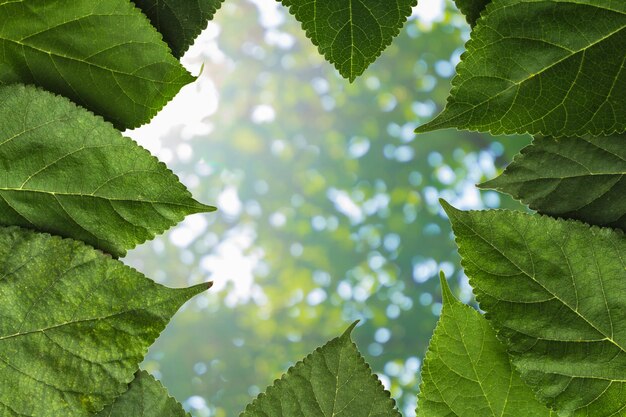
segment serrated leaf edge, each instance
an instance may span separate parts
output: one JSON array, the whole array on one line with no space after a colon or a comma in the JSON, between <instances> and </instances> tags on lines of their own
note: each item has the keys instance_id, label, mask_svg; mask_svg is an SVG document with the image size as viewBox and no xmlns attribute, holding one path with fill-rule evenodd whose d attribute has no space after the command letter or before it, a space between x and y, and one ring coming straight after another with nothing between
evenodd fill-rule
<instances>
[{"instance_id":1,"label":"serrated leaf edge","mask_svg":"<svg viewBox=\"0 0 626 417\"><path fill-rule=\"evenodd\" d=\"M191 74L180 62L180 58L175 55L167 42L163 39L163 35L153 26L151 21L147 16L134 2L130 1L130 7L134 9L142 16L145 23L157 36L160 41L165 47L167 53L179 62L185 73L191 79L184 85L188 85L196 81L198 77ZM182 88L182 86L175 95L158 107L150 107L149 118L145 122L134 125L125 126L126 129L134 129L148 124L168 103L172 101L174 97L178 94Z\"/></svg>"},{"instance_id":2,"label":"serrated leaf edge","mask_svg":"<svg viewBox=\"0 0 626 417\"><path fill-rule=\"evenodd\" d=\"M375 381L377 388L382 389L392 406L398 417L402 417L397 408L396 400L392 397L390 392L385 389L381 381L372 370L370 366L358 349L358 347L351 339L351 333L357 325L359 321L359 319L349 326L347 330L340 336L332 339L321 346L317 348L303 359L297 362L288 369L279 379L275 379L271 385L267 387L266 392L260 393L252 402L248 404L243 412L238 416L241 417L246 413L255 411L253 408L258 401L267 396L267 393L272 390L278 389L298 366L304 365L309 362L314 354L322 354L322 350L329 345L347 338L350 342L350 344L356 351L358 355L357 358L359 365L363 365L369 371L371 380Z\"/></svg>"},{"instance_id":3,"label":"serrated leaf edge","mask_svg":"<svg viewBox=\"0 0 626 417\"><path fill-rule=\"evenodd\" d=\"M315 40L313 30L307 30L304 26L304 22L300 22L296 16L296 12L292 9L294 5L291 0L278 0L288 9L290 14L298 21L305 32L307 38L317 47L319 54L323 56L326 61L332 64L342 77L347 78L351 84L368 69L382 54L392 43L395 38L399 35L402 29L408 20L412 13L412 9L418 4L418 0L412 0L410 7L410 12L404 16L401 22L400 27L394 28L394 32L388 41L384 39L379 50L376 55L369 59L362 70L354 72L352 72L348 75L342 73L337 63L333 61L329 51L324 52L316 39ZM351 48L355 47L353 44Z\"/></svg>"},{"instance_id":4,"label":"serrated leaf edge","mask_svg":"<svg viewBox=\"0 0 626 417\"><path fill-rule=\"evenodd\" d=\"M188 207L194 209L194 212L189 214L209 213L217 210L216 207L208 205L198 202L176 174L164 163L133 139L125 135L116 128L113 123L108 121L101 116L88 109L77 104L70 99L62 95L47 90L35 84L16 84L23 88L30 89L49 95L57 99L61 99L71 104L72 107L80 112L85 112L103 124L117 132L120 136L133 144L151 159L157 162L157 166L163 169L164 174L171 175L173 180L177 183L177 187L189 198L199 205L196 207L184 204L172 203L157 203L160 204L169 204ZM144 243L153 239L157 236L163 234L174 227L183 220L186 216L176 216L176 222L168 227L164 228L155 228L154 232L148 229L145 229L149 237L137 242L132 246L127 247L118 256L111 254L114 258L121 258L126 256L127 252ZM23 228L39 232L44 230L25 227ZM0 87L1 88L11 88L11 85L0 86ZM104 239L98 238L99 240L104 241ZM137 202L143 202L138 199Z\"/></svg>"}]
</instances>

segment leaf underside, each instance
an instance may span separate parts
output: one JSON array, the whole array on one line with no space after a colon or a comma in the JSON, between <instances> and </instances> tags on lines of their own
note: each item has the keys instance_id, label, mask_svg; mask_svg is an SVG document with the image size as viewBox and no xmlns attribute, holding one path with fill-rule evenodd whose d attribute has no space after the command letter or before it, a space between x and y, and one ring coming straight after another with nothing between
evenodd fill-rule
<instances>
[{"instance_id":1,"label":"leaf underside","mask_svg":"<svg viewBox=\"0 0 626 417\"><path fill-rule=\"evenodd\" d=\"M182 87L194 79L171 54L167 45L145 16L129 0L75 0L71 1L51 0L0 0L0 84L22 83L39 85L47 90L63 95L111 121L118 129L133 128L149 121Z\"/></svg>"},{"instance_id":2,"label":"leaf underside","mask_svg":"<svg viewBox=\"0 0 626 417\"><path fill-rule=\"evenodd\" d=\"M619 228L626 231L626 136L607 137L559 138L536 138L531 145L523 149L520 153L499 177L480 185L480 187L494 189L508 194L528 205L532 209L551 216L577 219L590 224Z\"/></svg>"},{"instance_id":3,"label":"leaf underside","mask_svg":"<svg viewBox=\"0 0 626 417\"><path fill-rule=\"evenodd\" d=\"M499 0L488 5L472 34L453 82L453 87L445 110L432 121L418 128L417 133L452 127L502 134L525 133L556 136L608 135L626 130L626 57L626 2L601 0Z\"/></svg>"},{"instance_id":4,"label":"leaf underside","mask_svg":"<svg viewBox=\"0 0 626 417\"><path fill-rule=\"evenodd\" d=\"M0 414L11 416L88 416L101 410L126 390L148 348L182 304L195 295L207 289L207 284L184 289L170 289L155 283L136 271L79 242L12 227L0 229L0 302L3 306L0 330Z\"/></svg>"},{"instance_id":5,"label":"leaf underside","mask_svg":"<svg viewBox=\"0 0 626 417\"><path fill-rule=\"evenodd\" d=\"M199 0L195 1L181 0L132 0L148 17L159 32L163 35L163 39L167 42L175 56L180 58L188 49L192 45L196 38L207 25L207 22L212 19L224 0Z\"/></svg>"},{"instance_id":6,"label":"leaf underside","mask_svg":"<svg viewBox=\"0 0 626 417\"><path fill-rule=\"evenodd\" d=\"M418 398L417 417L445 417L449 416L466 417L517 417L521 416L548 417L552 414L549 409L537 401L529 387L523 383L517 371L513 369L504 345L496 338L495 332L484 317L471 307L464 305L454 298L443 275L441 279L443 299L443 309L428 350L422 369L422 381Z\"/></svg>"},{"instance_id":7,"label":"leaf underside","mask_svg":"<svg viewBox=\"0 0 626 417\"><path fill-rule=\"evenodd\" d=\"M124 137L109 124L66 99L35 88L15 85L0 87L0 118L4 121L0 129L0 225L17 225L77 239L117 256L123 256L126 251L173 226L189 214L214 210L195 201L174 174L148 152L129 139Z\"/></svg>"},{"instance_id":8,"label":"leaf underside","mask_svg":"<svg viewBox=\"0 0 626 417\"><path fill-rule=\"evenodd\" d=\"M343 77L353 81L391 44L393 38L397 35L416 4L418 0L281 0L284 4L302 25L307 35L318 48L321 54L334 65Z\"/></svg>"},{"instance_id":9,"label":"leaf underside","mask_svg":"<svg viewBox=\"0 0 626 417\"><path fill-rule=\"evenodd\" d=\"M334 339L315 351L293 367L247 407L240 417L314 417L325 416L346 417L401 417L395 407L395 403L378 379L374 376L349 336L354 324L341 337Z\"/></svg>"},{"instance_id":10,"label":"leaf underside","mask_svg":"<svg viewBox=\"0 0 626 417\"><path fill-rule=\"evenodd\" d=\"M175 399L170 397L166 389L152 376L144 371L140 371L135 374L135 379L131 382L127 391L115 400L115 402L98 413L95 417L188 417L189 415Z\"/></svg>"},{"instance_id":11,"label":"leaf underside","mask_svg":"<svg viewBox=\"0 0 626 417\"><path fill-rule=\"evenodd\" d=\"M558 220L548 217L501 210L472 212L461 212L443 202L452 223L464 267L481 307L501 338L506 343L514 364L520 372L524 381L534 389L540 399L564 416L620 416L626 408L626 381L626 325L626 239L620 231L589 226L573 220Z\"/></svg>"},{"instance_id":12,"label":"leaf underside","mask_svg":"<svg viewBox=\"0 0 626 417\"><path fill-rule=\"evenodd\" d=\"M458 8L466 17L467 22L473 27L476 23L480 16L482 12L491 1L492 0L455 0L455 3Z\"/></svg>"}]
</instances>

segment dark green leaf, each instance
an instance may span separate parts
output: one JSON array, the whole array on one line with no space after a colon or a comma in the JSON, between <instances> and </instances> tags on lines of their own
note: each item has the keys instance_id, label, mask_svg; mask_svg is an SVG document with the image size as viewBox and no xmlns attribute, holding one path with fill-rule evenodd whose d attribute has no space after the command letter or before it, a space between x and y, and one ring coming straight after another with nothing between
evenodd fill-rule
<instances>
[{"instance_id":1,"label":"dark green leaf","mask_svg":"<svg viewBox=\"0 0 626 417\"><path fill-rule=\"evenodd\" d=\"M323 416L346 417L401 417L395 406L394 402L358 351L350 336L356 322L339 338L334 339L315 351L293 367L279 380L264 393L259 395L239 417L318 417Z\"/></svg>"},{"instance_id":2,"label":"dark green leaf","mask_svg":"<svg viewBox=\"0 0 626 417\"><path fill-rule=\"evenodd\" d=\"M606 135L626 131L626 72L625 68L626 32L626 2L606 0L499 0L488 5L472 34L465 53L458 68L446 109L434 120L418 128L418 133L452 127L496 133L525 133L556 136Z\"/></svg>"},{"instance_id":3,"label":"dark green leaf","mask_svg":"<svg viewBox=\"0 0 626 417\"><path fill-rule=\"evenodd\" d=\"M479 186L507 193L529 205L530 208L551 216L577 219L591 224L626 229L626 137L622 136L607 137L563 138L536 138L533 144L523 149L501 176Z\"/></svg>"},{"instance_id":4,"label":"dark green leaf","mask_svg":"<svg viewBox=\"0 0 626 417\"><path fill-rule=\"evenodd\" d=\"M482 12L491 1L492 0L455 0L455 4L464 15L465 15L468 22L472 26L474 26L479 18Z\"/></svg>"},{"instance_id":5,"label":"dark green leaf","mask_svg":"<svg viewBox=\"0 0 626 417\"><path fill-rule=\"evenodd\" d=\"M184 289L170 289L155 283L136 271L79 242L12 227L0 229L0 302L2 306L0 330L0 408L2 415L53 416L87 416L102 409L126 390L149 345L153 342L179 307L190 298L208 288L206 284Z\"/></svg>"},{"instance_id":6,"label":"dark green leaf","mask_svg":"<svg viewBox=\"0 0 626 417\"><path fill-rule=\"evenodd\" d=\"M139 371L126 392L116 399L114 403L97 414L96 417L183 417L190 416L174 398L170 397L166 389L153 377L145 371Z\"/></svg>"},{"instance_id":7,"label":"dark green leaf","mask_svg":"<svg viewBox=\"0 0 626 417\"><path fill-rule=\"evenodd\" d=\"M123 256L127 250L176 224L186 215L214 209L196 202L174 174L148 152L129 139L124 137L109 124L66 99L32 87L15 85L0 87L0 118L3 122L0 132L0 225L17 225L77 239L117 256Z\"/></svg>"},{"instance_id":8,"label":"dark green leaf","mask_svg":"<svg viewBox=\"0 0 626 417\"><path fill-rule=\"evenodd\" d=\"M517 371L512 367L504 345L496 337L495 332L484 317L471 307L464 305L454 298L442 273L441 278L443 307L441 315L428 349L422 370L422 382L418 399L417 417L444 417L448 416L467 417L517 417L521 416L548 417L552 414L544 405L538 402L530 388L523 383Z\"/></svg>"},{"instance_id":9,"label":"dark green leaf","mask_svg":"<svg viewBox=\"0 0 626 417\"><path fill-rule=\"evenodd\" d=\"M136 127L149 121L182 87L194 79L170 53L167 46L145 16L127 0L0 0L0 84L20 83L35 84L67 97L111 121L120 129Z\"/></svg>"},{"instance_id":10,"label":"dark green leaf","mask_svg":"<svg viewBox=\"0 0 626 417\"><path fill-rule=\"evenodd\" d=\"M418 0L282 0L283 4L290 8L290 12L300 21L307 35L318 48L321 54L338 69L342 76L352 81L362 74L369 65L375 61L398 33Z\"/></svg>"},{"instance_id":11,"label":"dark green leaf","mask_svg":"<svg viewBox=\"0 0 626 417\"><path fill-rule=\"evenodd\" d=\"M136 5L143 10L169 45L176 57L181 57L193 43L202 30L206 28L208 21L212 19L224 0L197 0L193 1L185 0L133 0Z\"/></svg>"},{"instance_id":12,"label":"dark green leaf","mask_svg":"<svg viewBox=\"0 0 626 417\"><path fill-rule=\"evenodd\" d=\"M626 272L626 239L621 232L605 228L591 227L573 220L558 220L545 216L498 210L494 211L461 212L443 202L452 223L464 267L481 307L507 346L513 362L525 382L532 387L540 399L564 416L619 416L626 408L626 380Z\"/></svg>"}]
</instances>

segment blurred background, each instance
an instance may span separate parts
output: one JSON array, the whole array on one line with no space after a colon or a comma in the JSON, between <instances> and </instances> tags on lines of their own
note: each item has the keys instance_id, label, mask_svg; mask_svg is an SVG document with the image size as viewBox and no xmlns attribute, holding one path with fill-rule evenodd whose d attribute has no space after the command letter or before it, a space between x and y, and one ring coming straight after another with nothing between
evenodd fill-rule
<instances>
[{"instance_id":1,"label":"blurred background","mask_svg":"<svg viewBox=\"0 0 626 417\"><path fill-rule=\"evenodd\" d=\"M328 340L341 334L353 320L362 320L353 335L363 355L393 395L405 417L414 417L421 362L441 308L437 271L444 270L455 293L465 302L472 303L472 294L460 266L450 227L437 201L442 197L461 209L520 206L493 192L479 192L473 185L495 176L530 139L519 137L498 137L446 130L416 137L413 128L434 116L443 106L470 28L450 0L423 0L391 47L353 85L340 78L332 66L324 61L288 10L273 0L228 0L182 61L193 74L200 74L198 82L185 88L150 125L127 133L169 166L200 202L217 205L219 212L191 216L174 229L131 252L124 261L156 280L170 286L185 286L211 280L215 287L185 305L150 351L143 367L158 377L194 416L237 416L250 401L297 361Z\"/></svg>"}]
</instances>

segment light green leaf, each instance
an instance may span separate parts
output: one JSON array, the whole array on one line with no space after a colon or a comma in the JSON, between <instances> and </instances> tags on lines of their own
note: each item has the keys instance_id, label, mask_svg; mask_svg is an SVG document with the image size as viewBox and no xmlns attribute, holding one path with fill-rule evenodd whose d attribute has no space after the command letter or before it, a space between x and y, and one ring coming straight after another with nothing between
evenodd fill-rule
<instances>
[{"instance_id":1,"label":"light green leaf","mask_svg":"<svg viewBox=\"0 0 626 417\"><path fill-rule=\"evenodd\" d=\"M548 417L552 414L544 405L538 402L530 388L523 383L517 371L512 367L504 345L496 337L495 332L484 317L474 309L461 303L454 298L442 272L441 277L443 307L441 315L428 349L422 370L422 381L418 398L417 417L444 417L448 416L467 417L517 417L521 416Z\"/></svg>"},{"instance_id":2,"label":"light green leaf","mask_svg":"<svg viewBox=\"0 0 626 417\"><path fill-rule=\"evenodd\" d=\"M501 338L506 343L513 362L524 380L544 402L564 416L620 416L626 408L626 296L626 239L622 232L590 226L571 220L559 220L544 216L502 210L470 212L459 211L444 202L444 207L452 223L464 267L481 307Z\"/></svg>"},{"instance_id":3,"label":"light green leaf","mask_svg":"<svg viewBox=\"0 0 626 417\"><path fill-rule=\"evenodd\" d=\"M455 0L455 4L459 9L466 17L467 22L473 27L476 23L480 16L482 12L491 1L492 0Z\"/></svg>"},{"instance_id":4,"label":"light green leaf","mask_svg":"<svg viewBox=\"0 0 626 417\"><path fill-rule=\"evenodd\" d=\"M114 403L97 414L96 417L185 417L190 416L174 398L170 397L166 389L152 376L144 371L138 371L126 392L116 399Z\"/></svg>"},{"instance_id":5,"label":"light green leaf","mask_svg":"<svg viewBox=\"0 0 626 417\"><path fill-rule=\"evenodd\" d=\"M328 61L333 63L343 77L353 81L364 72L366 68L378 58L384 49L391 44L393 38L398 35L399 31L410 14L413 6L417 5L417 0L282 0L282 2L301 23L308 36Z\"/></svg>"},{"instance_id":6,"label":"light green leaf","mask_svg":"<svg viewBox=\"0 0 626 417\"><path fill-rule=\"evenodd\" d=\"M125 391L146 351L179 307L190 298L208 288L206 284L184 289L170 289L155 283L136 271L79 242L12 227L0 229L0 302L2 306L0 331L0 414L11 416L87 416L102 409Z\"/></svg>"},{"instance_id":7,"label":"light green leaf","mask_svg":"<svg viewBox=\"0 0 626 417\"><path fill-rule=\"evenodd\" d=\"M287 373L264 393L259 395L239 417L318 417L323 416L346 417L401 417L395 406L395 402L387 391L383 389L382 385L358 351L351 339L350 334L356 322L340 337L332 340L289 369Z\"/></svg>"},{"instance_id":8,"label":"light green leaf","mask_svg":"<svg viewBox=\"0 0 626 417\"><path fill-rule=\"evenodd\" d=\"M418 132L454 127L461 129L487 131L497 134L525 133L556 136L608 135L626 130L626 64L624 51L626 47L626 2L605 0L499 0L488 5L472 34L453 82L453 87L445 110L432 121L418 128Z\"/></svg>"},{"instance_id":9,"label":"light green leaf","mask_svg":"<svg viewBox=\"0 0 626 417\"><path fill-rule=\"evenodd\" d=\"M170 52L167 46L145 16L127 0L0 0L0 84L22 83L38 85L48 90L65 96L111 121L120 129L136 127L149 121L182 87L194 80Z\"/></svg>"},{"instance_id":10,"label":"light green leaf","mask_svg":"<svg viewBox=\"0 0 626 417\"><path fill-rule=\"evenodd\" d=\"M206 28L208 21L212 19L224 0L198 0L194 1L184 0L133 0L136 5L145 13L169 45L176 57L181 57L188 49L202 30Z\"/></svg>"},{"instance_id":11,"label":"light green leaf","mask_svg":"<svg viewBox=\"0 0 626 417\"><path fill-rule=\"evenodd\" d=\"M555 138L536 138L532 144L521 151L500 177L480 185L481 188L491 188L511 195L529 205L530 208L551 216L577 219L591 224L626 229L626 136L613 136L611 137Z\"/></svg>"},{"instance_id":12,"label":"light green leaf","mask_svg":"<svg viewBox=\"0 0 626 417\"><path fill-rule=\"evenodd\" d=\"M77 239L117 256L123 256L127 250L178 223L186 215L214 209L196 202L174 174L148 152L129 139L124 137L109 124L66 99L32 87L14 85L0 87L0 118L3 122L0 132L0 225L17 225Z\"/></svg>"}]
</instances>

